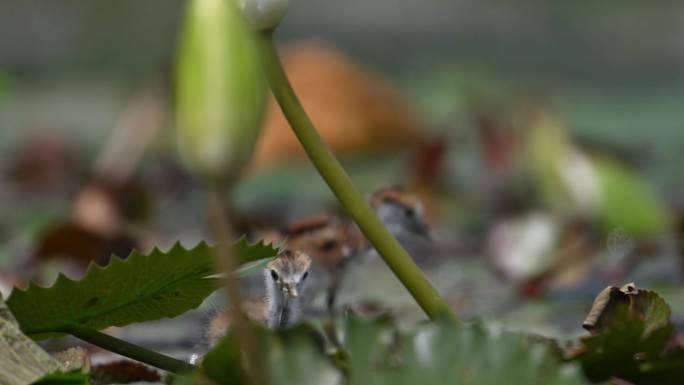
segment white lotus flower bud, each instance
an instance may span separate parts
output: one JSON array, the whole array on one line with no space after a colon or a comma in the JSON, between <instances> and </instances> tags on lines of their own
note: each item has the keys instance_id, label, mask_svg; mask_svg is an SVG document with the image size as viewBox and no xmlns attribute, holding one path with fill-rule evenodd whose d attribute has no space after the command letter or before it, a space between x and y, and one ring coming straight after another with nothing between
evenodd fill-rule
<instances>
[{"instance_id":1,"label":"white lotus flower bud","mask_svg":"<svg viewBox=\"0 0 684 385\"><path fill-rule=\"evenodd\" d=\"M251 25L258 31L266 30L275 28L281 21L288 9L291 2L291 0L238 0L239 4L244 16Z\"/></svg>"}]
</instances>

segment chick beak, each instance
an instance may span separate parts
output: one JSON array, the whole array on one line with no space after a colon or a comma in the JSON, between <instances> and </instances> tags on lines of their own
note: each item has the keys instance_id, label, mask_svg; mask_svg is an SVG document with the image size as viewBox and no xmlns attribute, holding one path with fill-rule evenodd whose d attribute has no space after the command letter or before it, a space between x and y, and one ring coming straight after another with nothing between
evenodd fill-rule
<instances>
[{"instance_id":1,"label":"chick beak","mask_svg":"<svg viewBox=\"0 0 684 385\"><path fill-rule=\"evenodd\" d=\"M298 293L295 285L291 284L290 285L286 285L287 290L292 298L296 298L298 297Z\"/></svg>"}]
</instances>

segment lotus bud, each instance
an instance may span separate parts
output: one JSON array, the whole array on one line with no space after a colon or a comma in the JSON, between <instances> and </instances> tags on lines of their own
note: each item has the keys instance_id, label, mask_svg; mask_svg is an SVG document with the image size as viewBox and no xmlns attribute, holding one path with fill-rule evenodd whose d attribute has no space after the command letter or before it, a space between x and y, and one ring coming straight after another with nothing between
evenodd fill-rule
<instances>
[{"instance_id":1,"label":"lotus bud","mask_svg":"<svg viewBox=\"0 0 684 385\"><path fill-rule=\"evenodd\" d=\"M245 18L255 30L260 31L274 29L281 21L288 9L291 2L291 0L237 0Z\"/></svg>"},{"instance_id":2,"label":"lotus bud","mask_svg":"<svg viewBox=\"0 0 684 385\"><path fill-rule=\"evenodd\" d=\"M180 44L176 72L176 101L175 110L178 142L181 155L188 168L210 185L225 186L236 178L250 159L258 136L265 105L266 91L258 60L258 55L252 34L232 0L193 0L188 3Z\"/></svg>"}]
</instances>

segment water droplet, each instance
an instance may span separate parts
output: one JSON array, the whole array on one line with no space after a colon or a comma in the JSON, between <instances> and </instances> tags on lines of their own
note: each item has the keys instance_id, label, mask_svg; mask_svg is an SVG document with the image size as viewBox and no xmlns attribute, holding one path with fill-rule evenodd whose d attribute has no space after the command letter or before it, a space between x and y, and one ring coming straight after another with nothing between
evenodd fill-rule
<instances>
[{"instance_id":1,"label":"water droplet","mask_svg":"<svg viewBox=\"0 0 684 385\"><path fill-rule=\"evenodd\" d=\"M189 363L190 361L190 364L196 365L199 363L200 357L201 356L196 353L193 353L190 358Z\"/></svg>"},{"instance_id":2,"label":"water droplet","mask_svg":"<svg viewBox=\"0 0 684 385\"><path fill-rule=\"evenodd\" d=\"M635 247L635 240L630 236L621 228L613 229L609 235L607 242L607 247L610 254L612 260L616 262L623 259L633 251Z\"/></svg>"}]
</instances>

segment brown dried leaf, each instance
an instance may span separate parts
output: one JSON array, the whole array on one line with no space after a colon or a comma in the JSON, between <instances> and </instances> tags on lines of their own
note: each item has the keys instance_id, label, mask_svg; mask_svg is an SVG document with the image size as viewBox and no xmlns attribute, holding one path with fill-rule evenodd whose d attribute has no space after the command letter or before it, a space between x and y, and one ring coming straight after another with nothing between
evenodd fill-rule
<instances>
[{"instance_id":1,"label":"brown dried leaf","mask_svg":"<svg viewBox=\"0 0 684 385\"><path fill-rule=\"evenodd\" d=\"M592 334L597 334L613 327L619 314L619 308L626 309L626 315L631 318L637 318L644 321L645 328L643 336L647 336L652 332L670 324L670 307L655 291L637 290L633 282L620 287L610 286L603 290L596 298L593 305L582 326Z\"/></svg>"},{"instance_id":2,"label":"brown dried leaf","mask_svg":"<svg viewBox=\"0 0 684 385\"><path fill-rule=\"evenodd\" d=\"M609 286L600 292L596 298L589 313L582 324L583 328L593 334L599 333L613 325L617 313L617 309L621 306L627 306L631 303L629 297L635 294L636 289L634 284L630 283L620 288L613 286Z\"/></svg>"},{"instance_id":3,"label":"brown dried leaf","mask_svg":"<svg viewBox=\"0 0 684 385\"><path fill-rule=\"evenodd\" d=\"M361 151L413 147L422 142L423 130L416 115L412 111L407 99L395 85L387 79L363 67L338 50L320 41L303 41L287 47L281 51L282 61L290 81L304 108L324 140L337 156L349 155ZM271 98L267 111L262 134L257 145L251 169L257 169L290 159L305 159L305 154L276 102Z\"/></svg>"}]
</instances>

